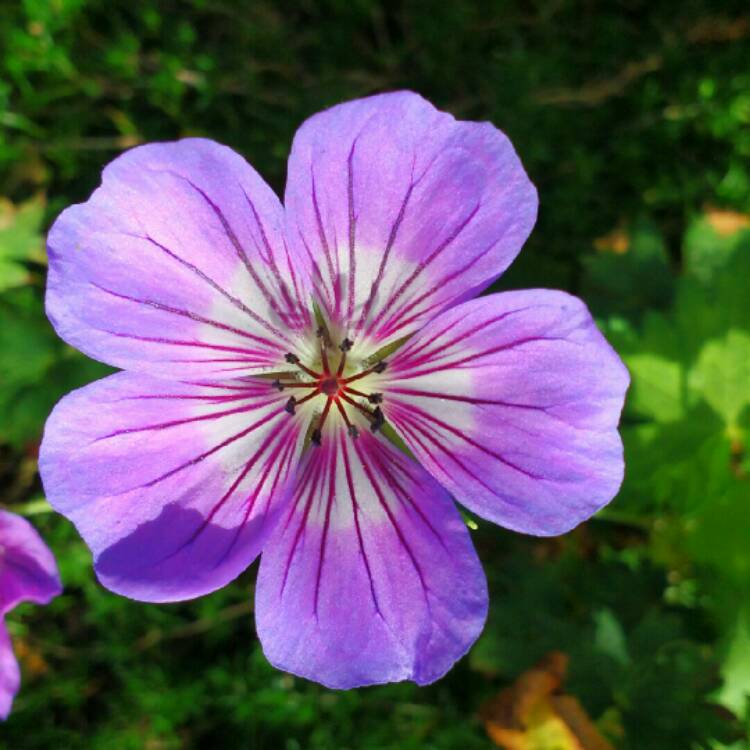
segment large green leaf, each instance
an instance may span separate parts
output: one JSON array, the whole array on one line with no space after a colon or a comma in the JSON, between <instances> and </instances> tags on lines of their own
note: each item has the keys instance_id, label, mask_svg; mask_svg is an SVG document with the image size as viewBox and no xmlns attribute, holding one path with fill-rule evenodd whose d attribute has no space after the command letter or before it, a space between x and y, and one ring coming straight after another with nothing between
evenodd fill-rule
<instances>
[{"instance_id":1,"label":"large green leaf","mask_svg":"<svg viewBox=\"0 0 750 750\"><path fill-rule=\"evenodd\" d=\"M722 418L730 430L735 430L738 426L739 415L750 402L750 330L730 329L723 338L711 339L705 343L690 374L690 384Z\"/></svg>"},{"instance_id":2,"label":"large green leaf","mask_svg":"<svg viewBox=\"0 0 750 750\"><path fill-rule=\"evenodd\" d=\"M43 263L45 259L42 236L40 231L46 205L40 196L18 206L4 199L0 199L0 292L6 289L20 286L29 280L29 272L27 264L31 262Z\"/></svg>"}]
</instances>

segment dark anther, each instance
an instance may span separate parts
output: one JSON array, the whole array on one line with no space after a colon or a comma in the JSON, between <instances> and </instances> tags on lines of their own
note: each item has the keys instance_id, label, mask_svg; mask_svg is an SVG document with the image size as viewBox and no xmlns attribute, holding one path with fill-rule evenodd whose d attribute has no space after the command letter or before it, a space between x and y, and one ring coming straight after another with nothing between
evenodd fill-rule
<instances>
[{"instance_id":1,"label":"dark anther","mask_svg":"<svg viewBox=\"0 0 750 750\"><path fill-rule=\"evenodd\" d=\"M292 353L288 353L285 355L285 359L288 363L293 364L298 364L300 360L297 356Z\"/></svg>"},{"instance_id":2,"label":"dark anther","mask_svg":"<svg viewBox=\"0 0 750 750\"><path fill-rule=\"evenodd\" d=\"M319 326L316 331L316 336L319 338L324 338L326 335L326 331L324 327L323 326Z\"/></svg>"},{"instance_id":3,"label":"dark anther","mask_svg":"<svg viewBox=\"0 0 750 750\"><path fill-rule=\"evenodd\" d=\"M272 386L281 392L284 388L284 386L279 379L276 379L272 381Z\"/></svg>"},{"instance_id":4,"label":"dark anther","mask_svg":"<svg viewBox=\"0 0 750 750\"><path fill-rule=\"evenodd\" d=\"M383 399L383 398L382 394L378 393L374 393L367 396L368 400L370 403L377 404L382 403Z\"/></svg>"},{"instance_id":5,"label":"dark anther","mask_svg":"<svg viewBox=\"0 0 750 750\"><path fill-rule=\"evenodd\" d=\"M355 425L351 424L348 427L348 433L352 439L355 439L359 437L359 431L358 429Z\"/></svg>"},{"instance_id":6,"label":"dark anther","mask_svg":"<svg viewBox=\"0 0 750 750\"><path fill-rule=\"evenodd\" d=\"M350 351L353 345L353 342L348 338L344 338L340 345L340 348L342 352L346 352Z\"/></svg>"},{"instance_id":7,"label":"dark anther","mask_svg":"<svg viewBox=\"0 0 750 750\"><path fill-rule=\"evenodd\" d=\"M293 396L288 399L284 408L286 412L293 415L295 412L296 401Z\"/></svg>"},{"instance_id":8,"label":"dark anther","mask_svg":"<svg viewBox=\"0 0 750 750\"><path fill-rule=\"evenodd\" d=\"M321 430L317 428L312 431L311 437L311 442L320 447L322 438Z\"/></svg>"},{"instance_id":9,"label":"dark anther","mask_svg":"<svg viewBox=\"0 0 750 750\"><path fill-rule=\"evenodd\" d=\"M373 366L372 370L376 373L380 373L384 372L387 367L387 362L383 360L382 360Z\"/></svg>"},{"instance_id":10,"label":"dark anther","mask_svg":"<svg viewBox=\"0 0 750 750\"><path fill-rule=\"evenodd\" d=\"M372 411L373 421L371 424L371 431L374 433L378 431L384 424L385 420L384 416L380 407L377 407Z\"/></svg>"}]
</instances>

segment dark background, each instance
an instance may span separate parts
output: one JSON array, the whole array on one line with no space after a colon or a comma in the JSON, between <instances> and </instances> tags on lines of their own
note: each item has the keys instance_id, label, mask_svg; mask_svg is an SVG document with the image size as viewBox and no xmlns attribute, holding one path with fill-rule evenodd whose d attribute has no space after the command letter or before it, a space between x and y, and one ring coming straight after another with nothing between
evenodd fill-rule
<instances>
[{"instance_id":1,"label":"dark background","mask_svg":"<svg viewBox=\"0 0 750 750\"><path fill-rule=\"evenodd\" d=\"M61 565L66 593L47 608L21 607L7 618L25 676L11 719L0 728L0 748L84 749L259 748L491 748L479 708L553 649L570 657L565 686L612 746L629 750L747 747L747 696L750 691L750 458L750 215L750 13L746 2L700 0L383 2L364 0L273 2L48 0L0 1L0 276L0 504L28 516L50 543ZM294 131L306 116L342 100L398 88L411 88L460 118L492 121L510 136L541 196L539 223L523 252L497 288L557 287L582 295L630 368L633 380L623 424L628 472L622 493L600 516L561 539L543 540L513 535L481 522L473 533L491 583L491 614L485 635L448 677L425 689L403 684L340 693L276 672L265 662L252 627L253 568L225 590L200 600L172 606L144 605L117 597L95 583L88 553L69 524L46 506L36 474L36 454L45 416L61 394L107 372L58 342L43 316L44 233L59 210L90 195L106 162L135 143L205 135L236 148L282 193L286 158ZM511 750L600 750L591 740L549 739L560 717L543 696L496 743Z\"/></svg>"}]
</instances>

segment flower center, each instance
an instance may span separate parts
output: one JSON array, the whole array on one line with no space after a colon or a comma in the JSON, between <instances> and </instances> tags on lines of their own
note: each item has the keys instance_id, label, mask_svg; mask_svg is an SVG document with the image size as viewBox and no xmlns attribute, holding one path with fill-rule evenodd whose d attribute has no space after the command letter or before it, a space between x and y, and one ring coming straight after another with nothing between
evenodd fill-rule
<instances>
[{"instance_id":1,"label":"flower center","mask_svg":"<svg viewBox=\"0 0 750 750\"><path fill-rule=\"evenodd\" d=\"M333 406L341 415L351 438L358 438L359 430L351 418L356 413L368 421L372 432L379 430L384 424L384 415L379 405L382 401L382 393L367 393L357 389L351 384L373 373L382 373L388 364L383 360L377 361L374 365L352 375L344 377L348 354L354 344L347 337L338 345L341 354L335 370L331 368L328 353L330 342L326 329L320 328L317 333L320 343L321 372L304 364L296 354L290 352L285 355L285 361L294 365L311 380L302 382L291 379L275 379L272 385L280 391L287 389L298 389L305 393L302 397L290 396L284 409L291 415L295 413L297 407L319 396L323 396L326 400L323 409L311 434L312 443L321 445L323 427ZM360 402L364 399L375 407L371 408ZM348 412L353 409L352 415Z\"/></svg>"},{"instance_id":2,"label":"flower center","mask_svg":"<svg viewBox=\"0 0 750 750\"><path fill-rule=\"evenodd\" d=\"M320 384L320 388L323 393L328 396L334 396L338 393L339 387L339 382L338 378L328 378L322 380Z\"/></svg>"}]
</instances>

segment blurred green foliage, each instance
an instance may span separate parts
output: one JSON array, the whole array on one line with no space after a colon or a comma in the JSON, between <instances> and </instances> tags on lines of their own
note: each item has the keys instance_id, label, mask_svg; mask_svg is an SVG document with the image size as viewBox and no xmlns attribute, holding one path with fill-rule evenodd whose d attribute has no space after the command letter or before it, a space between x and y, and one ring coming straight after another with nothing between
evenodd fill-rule
<instances>
[{"instance_id":1,"label":"blurred green foliage","mask_svg":"<svg viewBox=\"0 0 750 750\"><path fill-rule=\"evenodd\" d=\"M0 461L0 503L31 515L59 559L67 592L46 609L22 607L9 620L24 670L24 684L10 721L0 729L0 748L122 750L148 748L489 748L478 714L479 706L550 650L561 649L572 658L567 688L617 747L626 750L745 749L750 689L750 225L750 21L746 2L699 0L624 0L598 4L569 0L466 0L460 3L360 0L230 2L226 0L27 0L0 4ZM43 232L60 209L89 195L104 164L123 149L141 142L201 133L242 152L280 193L291 136L305 116L343 99L400 87L413 88L462 118L491 120L510 135L541 195L540 221L527 247L497 288L550 285L582 294L630 369L633 381L623 423L628 472L621 494L598 518L559 541L522 538L481 523L474 535L490 580L493 604L486 632L468 658L434 686L392 685L340 694L274 671L264 659L252 628L252 570L225 590L197 601L173 606L143 605L116 597L95 583L88 554L67 521L44 511L34 460L45 416L62 393L107 373L56 339L43 314Z\"/></svg>"}]
</instances>

